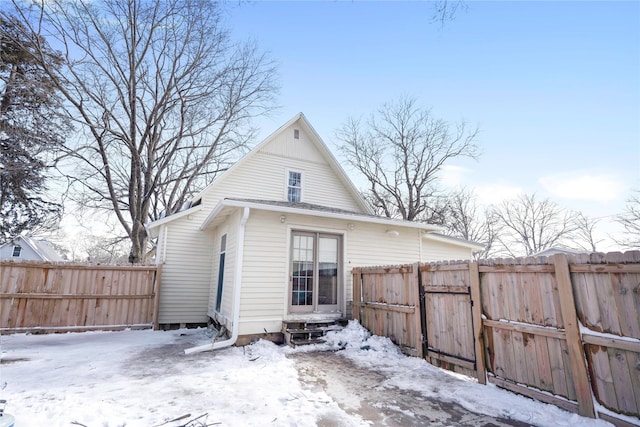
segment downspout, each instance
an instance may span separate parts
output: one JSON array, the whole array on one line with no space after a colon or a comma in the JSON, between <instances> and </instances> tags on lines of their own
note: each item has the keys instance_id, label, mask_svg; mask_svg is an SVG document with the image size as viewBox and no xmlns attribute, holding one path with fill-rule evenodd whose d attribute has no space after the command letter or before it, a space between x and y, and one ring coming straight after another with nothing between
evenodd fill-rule
<instances>
[{"instance_id":1,"label":"downspout","mask_svg":"<svg viewBox=\"0 0 640 427\"><path fill-rule=\"evenodd\" d=\"M245 207L240 223L238 231L238 237L235 276L234 303L233 327L231 337L226 340L207 344L191 348L185 349L184 352L186 355L196 353L223 348L231 346L237 341L239 330L239 325L242 276L243 264L244 242L245 228L250 212L250 208Z\"/></svg>"}]
</instances>

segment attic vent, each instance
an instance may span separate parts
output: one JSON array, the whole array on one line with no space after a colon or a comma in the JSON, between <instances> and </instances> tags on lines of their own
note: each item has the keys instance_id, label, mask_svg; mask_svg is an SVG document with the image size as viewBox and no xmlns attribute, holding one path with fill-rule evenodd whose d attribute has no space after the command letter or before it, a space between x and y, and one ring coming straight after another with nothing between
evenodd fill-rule
<instances>
[{"instance_id":1,"label":"attic vent","mask_svg":"<svg viewBox=\"0 0 640 427\"><path fill-rule=\"evenodd\" d=\"M298 129L294 129L294 139L299 139L299 131Z\"/></svg>"}]
</instances>

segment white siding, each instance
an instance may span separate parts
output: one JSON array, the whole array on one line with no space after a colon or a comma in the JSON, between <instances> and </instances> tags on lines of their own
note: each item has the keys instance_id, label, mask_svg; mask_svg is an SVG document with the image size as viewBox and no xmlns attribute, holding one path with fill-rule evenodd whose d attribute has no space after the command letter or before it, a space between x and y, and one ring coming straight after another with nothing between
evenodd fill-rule
<instances>
[{"instance_id":1,"label":"white siding","mask_svg":"<svg viewBox=\"0 0 640 427\"><path fill-rule=\"evenodd\" d=\"M258 211L252 209L245 231L245 243L240 313L240 334L263 333L265 328L270 332L276 332L280 330L281 322L286 312L286 295L288 291L288 261L287 244L288 236L287 225L280 222L280 214L276 212Z\"/></svg>"},{"instance_id":2,"label":"white siding","mask_svg":"<svg viewBox=\"0 0 640 427\"><path fill-rule=\"evenodd\" d=\"M343 235L343 271L346 290L340 303L344 306L351 298L351 267L358 266L411 263L421 260L431 260L469 258L470 250L450 244L423 240L421 248L421 230L405 227L287 214L285 223L280 222L280 213L252 209L246 225L242 266L237 265L238 232L243 209L237 209L219 227L201 231L200 226L220 200L227 197L253 199L286 200L286 180L289 169L303 172L303 202L322 205L363 213L360 202L330 163L331 159L319 149L314 135L308 134L303 122L295 121L221 177L202 194L202 209L166 223L159 232L159 256L164 265L160 293L160 323L200 323L215 315L215 308L221 235L227 232L227 242L221 314L228 327L233 316L233 297L237 268L242 269L241 279L240 334L248 334L279 331L281 321L288 313L289 240L292 229L337 233ZM299 129L299 139L294 139L294 129Z\"/></svg>"},{"instance_id":3,"label":"white siding","mask_svg":"<svg viewBox=\"0 0 640 427\"><path fill-rule=\"evenodd\" d=\"M393 228L399 232L397 236L387 233L388 226L349 221L320 218L310 216L286 214L285 224L280 222L280 213L274 212L252 210L246 227L240 315L240 335L280 331L281 321L287 316L289 292L289 241L292 230L303 230L342 234L344 247L342 272L346 289L341 298L344 309L345 301L351 301L351 268L355 266L408 263L417 262L419 258L419 230L407 228ZM355 225L352 231L347 227L350 223Z\"/></svg>"},{"instance_id":4,"label":"white siding","mask_svg":"<svg viewBox=\"0 0 640 427\"><path fill-rule=\"evenodd\" d=\"M344 298L347 302L352 300L351 269L357 266L365 266L414 263L420 260L421 249L423 261L433 261L446 259L469 259L470 250L452 244L428 241L420 248L421 230L352 221L327 219L308 216L287 214L285 223L280 223L280 214L276 212L258 211L252 210L246 228L240 316L240 335L280 331L281 321L287 317L289 292L289 241L292 230L306 230L342 234L344 247L343 264L343 275L345 287ZM354 224L353 230L349 230L349 224ZM341 301L344 309L345 301Z\"/></svg>"},{"instance_id":5,"label":"white siding","mask_svg":"<svg viewBox=\"0 0 640 427\"><path fill-rule=\"evenodd\" d=\"M469 260L473 258L471 249L451 243L441 242L430 240L425 238L423 241L423 256L422 260L425 262L433 261L456 260Z\"/></svg>"},{"instance_id":6,"label":"white siding","mask_svg":"<svg viewBox=\"0 0 640 427\"><path fill-rule=\"evenodd\" d=\"M237 245L238 229L240 221L240 209L235 214L230 216L225 223L215 229L215 236L214 261L212 265L212 269L210 287L210 295L208 307L208 315L213 318L215 315L215 310L217 295L220 247L220 239L223 234L227 234L225 262L225 268L223 282L223 294L220 313L224 318L231 320L233 317L233 300L235 281L235 273L237 262ZM227 324L228 328L232 325ZM217 319L222 321L225 319Z\"/></svg>"},{"instance_id":7,"label":"white siding","mask_svg":"<svg viewBox=\"0 0 640 427\"><path fill-rule=\"evenodd\" d=\"M200 231L199 227L205 219L207 212L200 210L192 215L186 216L166 224L167 229L166 233L161 234L161 249L165 255L162 272L160 292L159 323L199 323L207 321L207 305L209 297L211 269L213 258L213 249L215 245L212 234Z\"/></svg>"},{"instance_id":8,"label":"white siding","mask_svg":"<svg viewBox=\"0 0 640 427\"><path fill-rule=\"evenodd\" d=\"M338 177L325 158L303 130L300 130L300 139L292 138L295 125L285 130L258 151L245 158L239 168L230 170L219 178L204 194L203 203L209 211L222 199L226 197L286 201L286 181L288 170L303 171L303 202L333 207L358 212L363 212L358 202Z\"/></svg>"}]
</instances>

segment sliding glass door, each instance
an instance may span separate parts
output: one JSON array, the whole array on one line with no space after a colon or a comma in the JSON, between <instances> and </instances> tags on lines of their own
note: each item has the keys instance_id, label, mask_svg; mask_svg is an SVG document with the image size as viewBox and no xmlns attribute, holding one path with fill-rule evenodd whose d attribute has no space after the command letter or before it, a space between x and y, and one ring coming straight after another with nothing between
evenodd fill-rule
<instances>
[{"instance_id":1,"label":"sliding glass door","mask_svg":"<svg viewBox=\"0 0 640 427\"><path fill-rule=\"evenodd\" d=\"M290 312L295 313L331 313L339 311L339 297L341 289L341 270L342 244L341 236L321 233L293 231L292 235L290 273Z\"/></svg>"}]
</instances>

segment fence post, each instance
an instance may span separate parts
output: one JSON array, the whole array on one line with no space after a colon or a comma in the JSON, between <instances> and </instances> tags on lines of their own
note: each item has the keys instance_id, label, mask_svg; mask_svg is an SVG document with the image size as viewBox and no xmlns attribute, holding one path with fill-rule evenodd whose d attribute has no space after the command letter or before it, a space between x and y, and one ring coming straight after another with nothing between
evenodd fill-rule
<instances>
[{"instance_id":1,"label":"fence post","mask_svg":"<svg viewBox=\"0 0 640 427\"><path fill-rule=\"evenodd\" d=\"M153 315L152 313L153 318L154 330L159 330L159 308L160 292L160 288L162 269L162 264L156 264L156 270L154 275L153 290L154 297L153 310Z\"/></svg>"},{"instance_id":2,"label":"fence post","mask_svg":"<svg viewBox=\"0 0 640 427\"><path fill-rule=\"evenodd\" d=\"M420 268L420 261L412 265L413 270L411 276L413 282L411 286L411 298L410 305L414 305L414 312L413 317L415 333L416 353L417 357L424 358L424 335L426 332L423 327L424 306L422 285L420 275L421 275Z\"/></svg>"},{"instance_id":3,"label":"fence post","mask_svg":"<svg viewBox=\"0 0 640 427\"><path fill-rule=\"evenodd\" d=\"M361 307L361 274L360 268L352 268L352 315L355 320L358 320L359 323L362 324L361 319L360 307Z\"/></svg>"},{"instance_id":4,"label":"fence post","mask_svg":"<svg viewBox=\"0 0 640 427\"><path fill-rule=\"evenodd\" d=\"M476 376L480 384L486 384L485 352L482 315L482 307L480 287L480 281L479 270L477 261L469 263L469 274L471 295L472 307L472 313L473 331L476 360Z\"/></svg>"},{"instance_id":5,"label":"fence post","mask_svg":"<svg viewBox=\"0 0 640 427\"><path fill-rule=\"evenodd\" d=\"M568 262L565 254L555 254L554 258L555 274L558 286L560 305L565 328L567 345L569 357L579 408L579 414L588 417L595 418L593 399L585 360L585 356L580 334Z\"/></svg>"}]
</instances>

